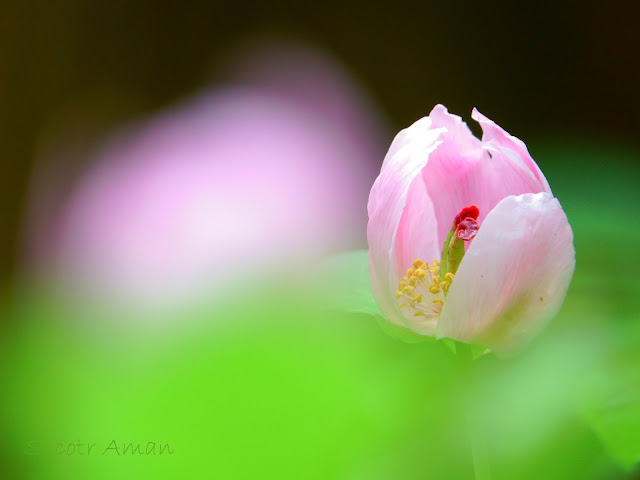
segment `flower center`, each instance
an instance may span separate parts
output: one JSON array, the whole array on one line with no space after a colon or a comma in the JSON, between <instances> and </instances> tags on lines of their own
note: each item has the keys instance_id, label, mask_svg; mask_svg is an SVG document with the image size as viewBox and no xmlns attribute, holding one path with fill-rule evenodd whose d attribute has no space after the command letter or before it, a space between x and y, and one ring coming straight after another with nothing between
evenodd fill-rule
<instances>
[{"instance_id":1,"label":"flower center","mask_svg":"<svg viewBox=\"0 0 640 480\"><path fill-rule=\"evenodd\" d=\"M429 264L418 258L412 262L412 267L408 269L400 281L396 293L396 298L403 313L414 316L423 316L429 319L437 319L442 309L447 294L455 276L458 267L465 253L464 243L474 239L479 229L477 221L479 214L478 206L472 205L463 208L455 218L443 246L442 251L441 261L434 260Z\"/></svg>"},{"instance_id":2,"label":"flower center","mask_svg":"<svg viewBox=\"0 0 640 480\"><path fill-rule=\"evenodd\" d=\"M396 295L400 308L407 313L414 316L436 317L440 314L446 294L454 278L454 274L449 272L445 274L444 279L440 276L440 262L433 260L430 265L419 259L413 261L413 267L408 269L399 283Z\"/></svg>"}]
</instances>

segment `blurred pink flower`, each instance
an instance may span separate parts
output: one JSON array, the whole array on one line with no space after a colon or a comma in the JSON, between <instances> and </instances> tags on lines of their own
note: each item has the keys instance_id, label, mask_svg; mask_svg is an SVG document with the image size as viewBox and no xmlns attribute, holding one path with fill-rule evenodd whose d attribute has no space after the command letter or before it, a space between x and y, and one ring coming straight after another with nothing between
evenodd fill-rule
<instances>
[{"instance_id":1,"label":"blurred pink flower","mask_svg":"<svg viewBox=\"0 0 640 480\"><path fill-rule=\"evenodd\" d=\"M561 306L573 273L575 262L572 231L558 200L554 198L545 177L529 154L525 145L474 109L472 116L482 126L483 136L479 141L459 117L450 114L439 104L431 113L397 135L384 160L381 172L370 193L368 234L371 281L376 300L389 321L423 335L440 338L445 337L490 348L498 353L506 353L522 345L542 328ZM459 267L451 266L452 249L458 248ZM439 261L449 234L453 240L445 246L442 269Z\"/></svg>"},{"instance_id":2,"label":"blurred pink flower","mask_svg":"<svg viewBox=\"0 0 640 480\"><path fill-rule=\"evenodd\" d=\"M266 64L246 64L243 68L255 76L198 96L117 137L98 157L94 167L81 179L64 208L53 256L54 269L73 290L146 307L168 307L215 296L219 291L237 290L248 282L258 282L267 272L295 270L300 264L317 256L363 244L366 216L364 209L369 186L376 174L372 160L383 151L384 128L374 109L369 106L364 95L331 59L298 46L290 51L273 49ZM296 70L295 78L274 76L269 73ZM261 78L271 78L266 85L255 84Z\"/></svg>"}]
</instances>

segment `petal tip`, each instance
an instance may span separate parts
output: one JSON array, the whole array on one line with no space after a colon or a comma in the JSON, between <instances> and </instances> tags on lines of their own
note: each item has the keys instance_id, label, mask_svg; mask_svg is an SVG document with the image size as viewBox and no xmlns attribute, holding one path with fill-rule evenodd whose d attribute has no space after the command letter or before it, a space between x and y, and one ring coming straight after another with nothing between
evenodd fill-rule
<instances>
[{"instance_id":1,"label":"petal tip","mask_svg":"<svg viewBox=\"0 0 640 480\"><path fill-rule=\"evenodd\" d=\"M483 125L495 125L495 122L494 122L486 116L479 111L476 107L473 107L471 115L471 118L474 120L483 127Z\"/></svg>"}]
</instances>

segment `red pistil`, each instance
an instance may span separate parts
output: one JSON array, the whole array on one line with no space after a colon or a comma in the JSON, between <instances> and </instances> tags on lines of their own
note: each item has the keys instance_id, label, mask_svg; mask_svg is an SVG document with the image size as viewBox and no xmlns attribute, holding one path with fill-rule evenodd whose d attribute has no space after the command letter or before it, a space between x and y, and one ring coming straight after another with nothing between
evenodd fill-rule
<instances>
[{"instance_id":1,"label":"red pistil","mask_svg":"<svg viewBox=\"0 0 640 480\"><path fill-rule=\"evenodd\" d=\"M468 217L458 223L457 230L457 234L458 238L464 241L468 241L474 238L478 232L479 226L477 222L472 218Z\"/></svg>"},{"instance_id":2,"label":"red pistil","mask_svg":"<svg viewBox=\"0 0 640 480\"><path fill-rule=\"evenodd\" d=\"M479 213L479 209L477 205L471 205L463 208L460 212L455 218L454 223L454 227L457 227L459 223L467 218L471 218L473 220L477 220Z\"/></svg>"},{"instance_id":3,"label":"red pistil","mask_svg":"<svg viewBox=\"0 0 640 480\"><path fill-rule=\"evenodd\" d=\"M479 215L479 208L475 205L469 205L471 206L464 207L455 218L454 225L458 238L464 241L468 241L474 238L478 231L479 227L478 223L476 221Z\"/></svg>"}]
</instances>

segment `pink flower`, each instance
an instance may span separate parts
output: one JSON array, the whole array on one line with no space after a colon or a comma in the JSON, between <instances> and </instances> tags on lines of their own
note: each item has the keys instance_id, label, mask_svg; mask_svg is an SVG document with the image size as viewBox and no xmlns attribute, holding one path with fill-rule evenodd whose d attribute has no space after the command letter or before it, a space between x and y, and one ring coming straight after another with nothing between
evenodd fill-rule
<instances>
[{"instance_id":1,"label":"pink flower","mask_svg":"<svg viewBox=\"0 0 640 480\"><path fill-rule=\"evenodd\" d=\"M163 312L234 295L245 297L255 283L261 291L274 275L294 276L318 258L362 243L366 217L363 206L376 173L370 161L385 150L379 139L385 133L384 123L362 91L334 59L306 47L283 45L252 47L237 61L232 83L202 91L171 108L119 132L93 154L92 164L66 196L58 213L49 214L49 175L42 175L37 187L32 227L34 270L50 272L75 302L90 299L151 312L152 322ZM43 228L43 219L53 218L50 229ZM53 153L66 160L65 150Z\"/></svg>"},{"instance_id":2,"label":"pink flower","mask_svg":"<svg viewBox=\"0 0 640 480\"><path fill-rule=\"evenodd\" d=\"M499 354L513 351L534 336L559 311L576 265L572 230L558 201L552 194L546 179L523 143L474 109L471 117L480 123L483 131L482 140L476 139L460 117L448 113L444 106L438 104L430 114L399 133L393 141L370 193L368 234L371 283L375 298L388 321L422 335L439 338L449 338L486 347Z\"/></svg>"}]
</instances>

